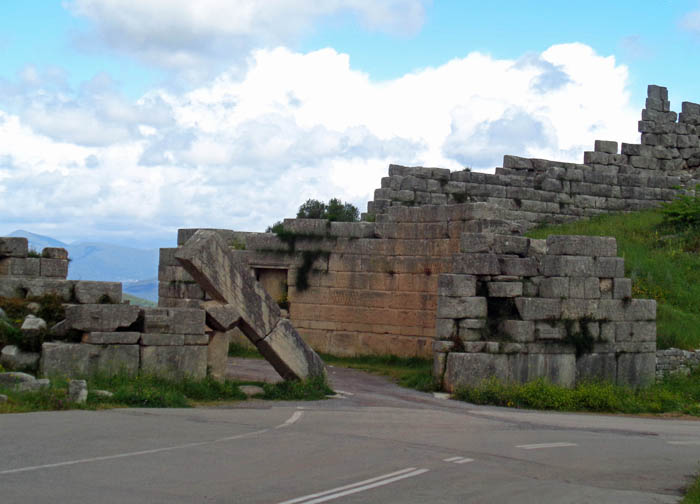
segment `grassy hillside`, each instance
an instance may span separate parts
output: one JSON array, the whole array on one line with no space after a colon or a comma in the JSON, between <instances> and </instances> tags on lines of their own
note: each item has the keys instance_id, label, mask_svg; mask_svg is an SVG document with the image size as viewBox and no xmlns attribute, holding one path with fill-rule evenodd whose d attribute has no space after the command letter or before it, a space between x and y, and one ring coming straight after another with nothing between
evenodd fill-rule
<instances>
[{"instance_id":1,"label":"grassy hillside","mask_svg":"<svg viewBox=\"0 0 700 504\"><path fill-rule=\"evenodd\" d=\"M618 245L618 255L625 258L626 275L633 280L633 297L652 298L658 302L657 338L658 348L670 348L695 349L700 348L700 231L697 226L675 227L664 221L664 215L660 210L625 214L608 215L564 225L539 228L528 233L530 237L541 238L554 234L616 236Z\"/></svg>"}]
</instances>

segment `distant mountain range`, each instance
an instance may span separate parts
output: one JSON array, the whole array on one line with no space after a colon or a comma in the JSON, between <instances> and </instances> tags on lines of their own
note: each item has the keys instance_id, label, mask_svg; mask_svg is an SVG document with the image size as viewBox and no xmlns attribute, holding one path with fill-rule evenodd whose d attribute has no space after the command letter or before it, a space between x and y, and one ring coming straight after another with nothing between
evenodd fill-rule
<instances>
[{"instance_id":1,"label":"distant mountain range","mask_svg":"<svg viewBox=\"0 0 700 504\"><path fill-rule=\"evenodd\" d=\"M98 242L84 242L67 244L47 236L40 235L23 230L17 230L8 235L15 237L24 237L28 239L30 248L39 251L46 247L61 247L67 249L71 261L69 265L68 278L78 280L116 281L122 282L124 292L153 301L158 301L158 283L157 278L159 254L159 249L139 249Z\"/></svg>"}]
</instances>

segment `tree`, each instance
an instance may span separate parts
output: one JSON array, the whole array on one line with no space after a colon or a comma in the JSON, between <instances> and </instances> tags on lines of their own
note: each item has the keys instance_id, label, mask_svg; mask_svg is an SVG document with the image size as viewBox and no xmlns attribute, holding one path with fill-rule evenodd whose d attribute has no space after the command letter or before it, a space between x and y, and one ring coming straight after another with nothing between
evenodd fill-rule
<instances>
[{"instance_id":1,"label":"tree","mask_svg":"<svg viewBox=\"0 0 700 504\"><path fill-rule=\"evenodd\" d=\"M327 204L318 200L313 199L309 199L299 207L296 218L317 219L328 219L329 221L348 222L355 222L359 220L359 209L349 202L344 202L337 198L331 198ZM279 221L266 229L266 232L279 233L282 229L282 222Z\"/></svg>"}]
</instances>

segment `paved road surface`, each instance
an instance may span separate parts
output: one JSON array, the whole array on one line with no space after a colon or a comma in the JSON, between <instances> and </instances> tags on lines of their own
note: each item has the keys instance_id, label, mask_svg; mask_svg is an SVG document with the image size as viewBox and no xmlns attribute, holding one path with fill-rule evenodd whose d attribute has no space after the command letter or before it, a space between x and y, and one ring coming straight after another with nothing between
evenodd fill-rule
<instances>
[{"instance_id":1,"label":"paved road surface","mask_svg":"<svg viewBox=\"0 0 700 504\"><path fill-rule=\"evenodd\" d=\"M252 401L229 407L190 409L125 409L96 412L74 411L0 416L0 503L270 503L307 504L334 501L340 503L677 503L681 489L700 468L700 422L591 415L543 413L476 406L442 399L394 386L383 379L350 370L331 367L330 374L339 398L309 403L276 403ZM241 376L274 379L264 361L235 362L231 369Z\"/></svg>"}]
</instances>

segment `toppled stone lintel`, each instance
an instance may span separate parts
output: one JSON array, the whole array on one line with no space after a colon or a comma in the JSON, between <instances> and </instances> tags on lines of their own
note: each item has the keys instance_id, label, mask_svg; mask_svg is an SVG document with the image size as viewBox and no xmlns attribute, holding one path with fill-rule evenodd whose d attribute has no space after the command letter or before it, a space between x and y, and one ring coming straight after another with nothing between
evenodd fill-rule
<instances>
[{"instance_id":1,"label":"toppled stone lintel","mask_svg":"<svg viewBox=\"0 0 700 504\"><path fill-rule=\"evenodd\" d=\"M302 379L325 375L325 367L322 360L304 341L289 321L281 318L279 308L276 303L241 263L237 261L224 241L213 231L199 230L175 253L175 257L200 286L217 303L207 303L207 323L213 325L216 330L225 331L237 326L285 380Z\"/></svg>"}]
</instances>

